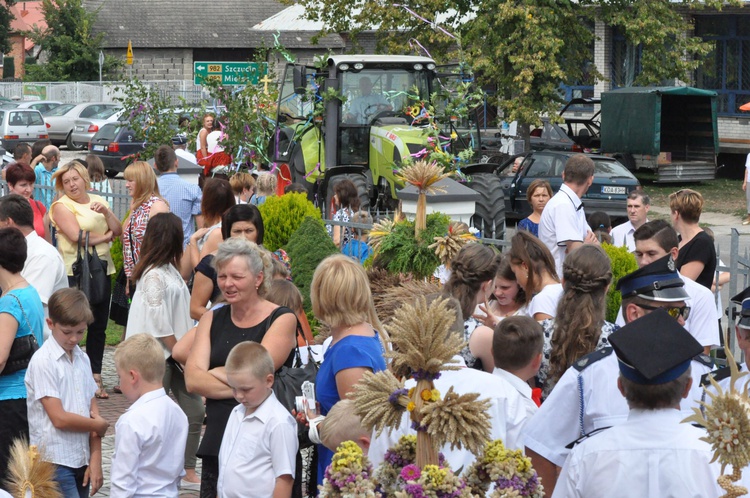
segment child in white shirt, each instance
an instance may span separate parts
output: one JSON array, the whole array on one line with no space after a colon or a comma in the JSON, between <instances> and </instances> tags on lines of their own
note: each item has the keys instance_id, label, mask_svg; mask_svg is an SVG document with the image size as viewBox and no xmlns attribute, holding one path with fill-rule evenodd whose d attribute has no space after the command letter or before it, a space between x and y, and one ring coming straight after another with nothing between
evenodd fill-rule
<instances>
[{"instance_id":1,"label":"child in white shirt","mask_svg":"<svg viewBox=\"0 0 750 498\"><path fill-rule=\"evenodd\" d=\"M98 387L94 381L89 359L78 346L93 318L88 301L81 291L70 287L54 292L48 302L49 317L46 321L51 331L51 339L44 342L31 359L25 378L30 438L30 443L43 449L43 459L56 465L55 478L64 497L76 496L85 497L95 494L103 483L101 459L101 440L110 424L99 415L95 394Z\"/></svg>"},{"instance_id":2,"label":"child in white shirt","mask_svg":"<svg viewBox=\"0 0 750 498\"><path fill-rule=\"evenodd\" d=\"M493 337L492 350L495 366L493 374L506 380L521 394L526 410L526 421L536 412L538 406L532 395L532 389L529 384L539 370L541 364L544 339L544 334L542 326L532 318L528 316L519 315L505 318L495 327Z\"/></svg>"},{"instance_id":3,"label":"child in white shirt","mask_svg":"<svg viewBox=\"0 0 750 498\"><path fill-rule=\"evenodd\" d=\"M132 405L119 419L116 425L115 449L112 459L110 497L175 497L179 494L178 486L184 471L184 451L188 430L188 420L181 408L167 396L162 384L165 371L162 346L149 334L137 334L120 344L115 351L114 358L122 392Z\"/></svg>"},{"instance_id":4,"label":"child in white shirt","mask_svg":"<svg viewBox=\"0 0 750 498\"><path fill-rule=\"evenodd\" d=\"M298 446L297 422L275 396L272 390L274 379L274 367L272 358L265 348L258 343L248 341L236 345L228 355L225 366L227 382L232 389L236 400L240 403L231 413L223 437L219 455L219 468L218 491L219 498L288 498L292 495Z\"/></svg>"}]
</instances>

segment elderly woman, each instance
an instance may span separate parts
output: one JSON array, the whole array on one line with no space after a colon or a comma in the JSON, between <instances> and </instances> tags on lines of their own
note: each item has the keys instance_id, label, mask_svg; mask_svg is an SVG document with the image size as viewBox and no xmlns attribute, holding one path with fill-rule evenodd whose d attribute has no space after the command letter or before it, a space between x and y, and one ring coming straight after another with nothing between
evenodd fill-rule
<instances>
[{"instance_id":1,"label":"elderly woman","mask_svg":"<svg viewBox=\"0 0 750 498\"><path fill-rule=\"evenodd\" d=\"M57 192L63 195L50 206L50 214L53 225L58 230L58 248L63 258L71 286L75 286L72 267L77 255L79 231L89 232L89 245L95 249L99 258L107 263L106 274L111 275L116 271L110 253L110 242L122 233L120 221L103 198L90 192L90 183L87 170L79 161L72 161L59 168L52 176ZM106 295L101 303L91 304L94 320L89 326L86 339L86 351L90 360L94 378L98 385L97 398L108 398L101 379L102 362L105 343L105 335L109 314L110 296Z\"/></svg>"},{"instance_id":2,"label":"elderly woman","mask_svg":"<svg viewBox=\"0 0 750 498\"><path fill-rule=\"evenodd\" d=\"M310 288L312 309L318 319L330 327L332 342L325 355L316 379L316 397L321 407L322 415L326 415L335 403L347 396L366 371L377 372L386 369L384 354L387 338L375 311L368 278L362 266L347 256L338 254L327 257L320 263L314 273ZM322 484L325 468L330 464L333 453L322 445L318 445L319 456L318 465L318 481Z\"/></svg>"},{"instance_id":3,"label":"elderly woman","mask_svg":"<svg viewBox=\"0 0 750 498\"><path fill-rule=\"evenodd\" d=\"M26 341L32 334L40 347L43 340L42 325L44 314L40 298L36 291L20 274L25 262L27 254L26 242L22 233L16 228L1 228L0 233L0 288L2 292L0 299L0 411L3 421L0 425L0 482L5 482L10 448L14 439L20 437L28 438L29 433L26 400L27 393L24 383L26 368L19 368L20 364L8 364L8 357L15 340Z\"/></svg>"},{"instance_id":4,"label":"elderly woman","mask_svg":"<svg viewBox=\"0 0 750 498\"><path fill-rule=\"evenodd\" d=\"M203 459L201 486L201 496L215 496L218 477L218 454L223 434L229 415L237 403L227 382L224 366L229 351L237 344L244 341L253 341L261 344L270 352L277 370L284 366L291 366L296 339L297 318L292 310L278 306L265 299L272 272L271 253L240 237L232 237L220 244L214 262L217 273L217 282L228 305L213 311L208 311L201 317L185 370L186 385L189 391L206 397L207 426L197 455Z\"/></svg>"},{"instance_id":5,"label":"elderly woman","mask_svg":"<svg viewBox=\"0 0 750 498\"><path fill-rule=\"evenodd\" d=\"M669 195L672 224L675 229L680 235L679 252L676 262L676 267L682 275L688 277L711 290L714 279L717 260L713 239L698 225L704 202L702 195L696 191L688 189L683 189Z\"/></svg>"},{"instance_id":6,"label":"elderly woman","mask_svg":"<svg viewBox=\"0 0 750 498\"><path fill-rule=\"evenodd\" d=\"M20 195L28 200L32 208L33 214L33 225L34 229L39 236L51 242L50 234L48 229L49 219L46 208L40 201L32 199L32 195L36 178L34 171L27 165L19 163L11 163L6 169L6 180L8 184L9 193L14 193Z\"/></svg>"}]
</instances>

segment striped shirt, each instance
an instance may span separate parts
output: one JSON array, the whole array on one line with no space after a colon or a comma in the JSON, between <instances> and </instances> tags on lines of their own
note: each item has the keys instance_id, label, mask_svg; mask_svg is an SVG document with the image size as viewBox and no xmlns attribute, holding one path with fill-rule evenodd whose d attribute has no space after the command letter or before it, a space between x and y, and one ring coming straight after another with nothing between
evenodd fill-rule
<instances>
[{"instance_id":1,"label":"striped shirt","mask_svg":"<svg viewBox=\"0 0 750 498\"><path fill-rule=\"evenodd\" d=\"M162 173L157 180L161 196L166 200L172 213L176 215L182 220L184 237L183 246L186 246L191 236L194 232L194 228L193 217L201 214L201 207L202 193L198 185L192 184L182 179L174 172Z\"/></svg>"},{"instance_id":2,"label":"striped shirt","mask_svg":"<svg viewBox=\"0 0 750 498\"><path fill-rule=\"evenodd\" d=\"M42 397L60 398L64 411L90 418L91 403L97 389L88 358L77 345L73 351L73 361L53 337L41 346L32 358L26 373L27 402L30 443L44 449L45 461L73 468L79 468L89 464L90 457L89 432L73 432L56 429L41 402Z\"/></svg>"},{"instance_id":3,"label":"striped shirt","mask_svg":"<svg viewBox=\"0 0 750 498\"><path fill-rule=\"evenodd\" d=\"M51 171L48 171L43 164L38 164L34 169L36 180L35 182L37 186L34 191L34 198L42 203L48 211L55 197L55 185L52 180L52 176L57 168L55 168ZM50 187L48 188L39 188L42 187Z\"/></svg>"}]
</instances>

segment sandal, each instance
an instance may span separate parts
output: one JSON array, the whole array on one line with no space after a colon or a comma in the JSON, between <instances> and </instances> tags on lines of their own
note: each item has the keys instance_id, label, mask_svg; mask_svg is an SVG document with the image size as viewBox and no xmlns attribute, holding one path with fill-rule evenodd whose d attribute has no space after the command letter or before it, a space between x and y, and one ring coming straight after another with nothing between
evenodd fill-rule
<instances>
[{"instance_id":1,"label":"sandal","mask_svg":"<svg viewBox=\"0 0 750 498\"><path fill-rule=\"evenodd\" d=\"M113 390L113 392L118 394L122 394L122 389L121 391L120 385L115 385L112 390Z\"/></svg>"},{"instance_id":2,"label":"sandal","mask_svg":"<svg viewBox=\"0 0 750 498\"><path fill-rule=\"evenodd\" d=\"M98 387L97 391L95 393L95 399L109 399L109 396L104 387L101 375L94 374L94 380Z\"/></svg>"}]
</instances>

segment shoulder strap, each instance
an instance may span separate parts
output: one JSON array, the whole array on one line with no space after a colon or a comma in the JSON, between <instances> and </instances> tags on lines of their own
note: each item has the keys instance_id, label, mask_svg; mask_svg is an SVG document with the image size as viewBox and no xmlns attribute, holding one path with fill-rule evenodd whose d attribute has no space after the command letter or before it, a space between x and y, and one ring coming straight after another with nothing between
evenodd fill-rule
<instances>
[{"instance_id":1,"label":"shoulder strap","mask_svg":"<svg viewBox=\"0 0 750 498\"><path fill-rule=\"evenodd\" d=\"M711 357L701 353L701 354L694 356L692 360L702 364L707 367L711 368L715 365Z\"/></svg>"},{"instance_id":2,"label":"shoulder strap","mask_svg":"<svg viewBox=\"0 0 750 498\"><path fill-rule=\"evenodd\" d=\"M701 376L701 380L700 385L705 388L711 384L710 379L714 379L717 383L731 376L731 369L728 365L707 373ZM743 367L742 363L737 363L737 367L739 371L742 371Z\"/></svg>"},{"instance_id":3,"label":"shoulder strap","mask_svg":"<svg viewBox=\"0 0 750 498\"><path fill-rule=\"evenodd\" d=\"M581 358L573 363L572 367L581 372L586 368L592 364L608 356L613 353L613 347L604 347L593 352Z\"/></svg>"},{"instance_id":4,"label":"shoulder strap","mask_svg":"<svg viewBox=\"0 0 750 498\"><path fill-rule=\"evenodd\" d=\"M12 293L10 293L6 294L14 298L18 304L23 316L30 331L33 335L33 329L22 305L20 300L16 295Z\"/></svg>"},{"instance_id":5,"label":"shoulder strap","mask_svg":"<svg viewBox=\"0 0 750 498\"><path fill-rule=\"evenodd\" d=\"M566 449L571 449L582 442L591 437L607 429L611 428L611 425L606 427L602 427L591 432L583 435L579 438L565 446Z\"/></svg>"}]
</instances>

